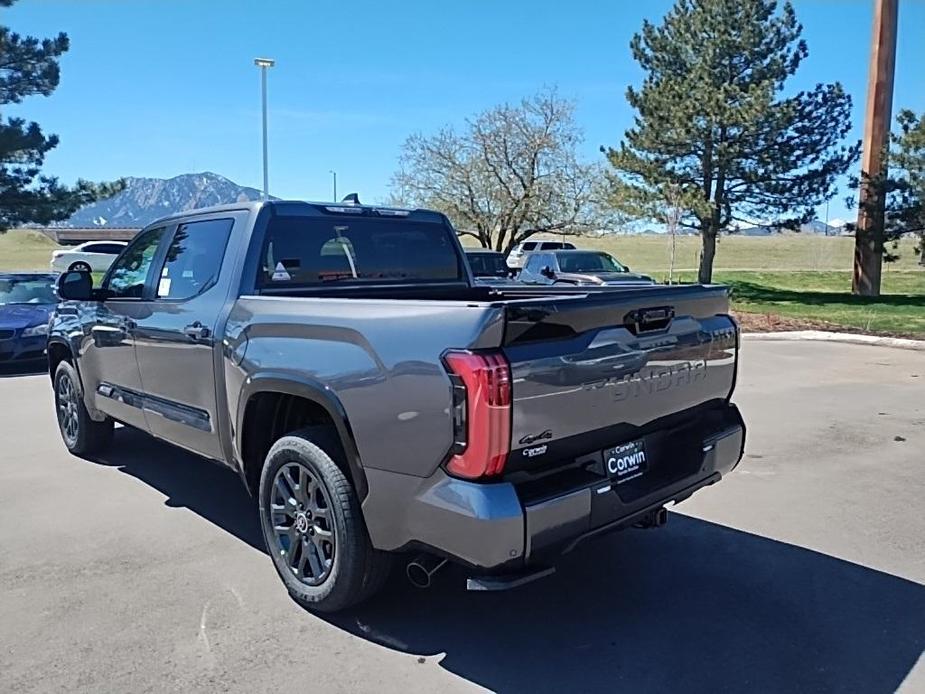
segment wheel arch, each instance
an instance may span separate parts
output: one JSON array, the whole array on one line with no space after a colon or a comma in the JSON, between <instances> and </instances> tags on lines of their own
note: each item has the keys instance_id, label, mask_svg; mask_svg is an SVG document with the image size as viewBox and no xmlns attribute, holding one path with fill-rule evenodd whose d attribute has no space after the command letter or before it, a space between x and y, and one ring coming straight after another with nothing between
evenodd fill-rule
<instances>
[{"instance_id":1,"label":"wheel arch","mask_svg":"<svg viewBox=\"0 0 925 694\"><path fill-rule=\"evenodd\" d=\"M79 376L80 374L76 360L74 359L72 347L67 341L59 337L51 337L48 342L46 349L47 353L49 376L53 381L58 365L63 361L68 361L73 365Z\"/></svg>"},{"instance_id":2,"label":"wheel arch","mask_svg":"<svg viewBox=\"0 0 925 694\"><path fill-rule=\"evenodd\" d=\"M334 392L321 382L307 376L275 372L265 372L249 376L240 392L236 415L235 446L241 462L240 471L249 490L255 492L253 480L258 477L263 460L255 461L249 454L251 444L247 441L253 417L259 416L256 409L262 398L277 396L290 396L317 408L332 423L342 449L343 459L344 471L352 481L360 502L365 498L368 490L368 483L360 458L355 437L345 408Z\"/></svg>"}]
</instances>

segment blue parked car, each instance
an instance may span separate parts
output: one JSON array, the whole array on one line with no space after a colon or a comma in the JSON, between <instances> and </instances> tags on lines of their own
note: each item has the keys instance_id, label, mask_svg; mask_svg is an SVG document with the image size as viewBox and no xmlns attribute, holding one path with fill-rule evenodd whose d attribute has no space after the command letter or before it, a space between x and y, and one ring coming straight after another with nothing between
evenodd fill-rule
<instances>
[{"instance_id":1,"label":"blue parked car","mask_svg":"<svg viewBox=\"0 0 925 694\"><path fill-rule=\"evenodd\" d=\"M0 273L0 364L36 363L46 358L45 353L49 318L58 301L54 286L57 276L49 273Z\"/></svg>"}]
</instances>

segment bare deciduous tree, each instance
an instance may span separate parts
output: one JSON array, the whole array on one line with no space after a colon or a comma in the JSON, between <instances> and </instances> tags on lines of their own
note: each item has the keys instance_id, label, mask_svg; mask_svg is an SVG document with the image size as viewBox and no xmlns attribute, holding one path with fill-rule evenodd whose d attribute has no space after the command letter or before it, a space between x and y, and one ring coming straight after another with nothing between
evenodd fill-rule
<instances>
[{"instance_id":1,"label":"bare deciduous tree","mask_svg":"<svg viewBox=\"0 0 925 694\"><path fill-rule=\"evenodd\" d=\"M500 105L467 120L463 133L448 127L433 135L414 134L407 139L402 150L399 170L392 179L392 199L397 204L432 208L447 214L462 235L475 237L482 246L505 252L536 233L572 235L601 228L608 221L602 183L605 179L599 165L580 162L576 152L583 135L574 122L574 104L558 96L554 90L546 90L515 105Z\"/></svg>"}]
</instances>

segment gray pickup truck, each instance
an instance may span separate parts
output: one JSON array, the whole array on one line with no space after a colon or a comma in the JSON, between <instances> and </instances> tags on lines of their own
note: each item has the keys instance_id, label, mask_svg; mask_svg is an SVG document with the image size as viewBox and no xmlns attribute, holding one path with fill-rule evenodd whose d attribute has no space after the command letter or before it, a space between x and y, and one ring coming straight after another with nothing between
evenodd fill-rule
<instances>
[{"instance_id":1,"label":"gray pickup truck","mask_svg":"<svg viewBox=\"0 0 925 694\"><path fill-rule=\"evenodd\" d=\"M324 611L340 610L375 593L400 555L412 582L423 586L447 559L466 567L470 590L506 589L551 571L557 557L591 536L631 526L651 527L665 522L665 504L681 501L734 469L743 452L744 424L731 399L737 376L738 334L724 286L644 286L632 288L477 286L450 222L439 213L348 204L269 201L195 210L162 219L144 228L114 262L97 289L86 272L67 272L58 279L60 303L50 322L48 355L60 432L70 452L92 456L113 443L114 422L139 429L235 470L256 500L268 551L286 588L300 604Z\"/></svg>"}]
</instances>

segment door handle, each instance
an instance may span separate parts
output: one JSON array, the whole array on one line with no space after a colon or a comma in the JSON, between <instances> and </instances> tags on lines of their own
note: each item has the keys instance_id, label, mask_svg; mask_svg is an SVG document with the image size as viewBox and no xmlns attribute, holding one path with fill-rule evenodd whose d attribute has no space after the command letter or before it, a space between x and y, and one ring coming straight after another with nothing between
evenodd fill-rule
<instances>
[{"instance_id":1,"label":"door handle","mask_svg":"<svg viewBox=\"0 0 925 694\"><path fill-rule=\"evenodd\" d=\"M205 326L199 321L195 321L195 322L185 327L183 331L187 336L198 340L202 340L206 339L210 336L211 332L209 328Z\"/></svg>"}]
</instances>

